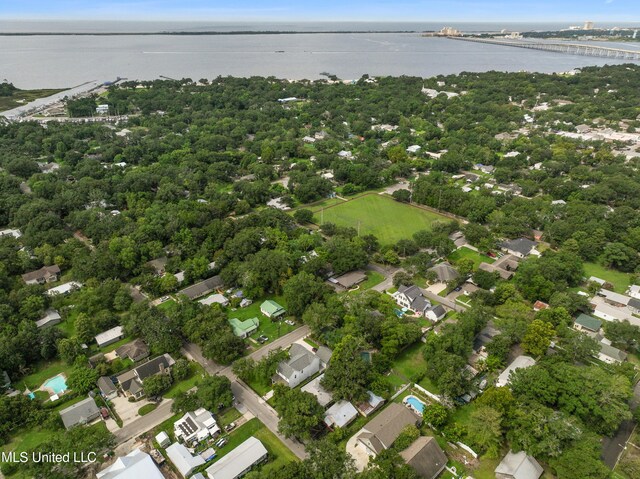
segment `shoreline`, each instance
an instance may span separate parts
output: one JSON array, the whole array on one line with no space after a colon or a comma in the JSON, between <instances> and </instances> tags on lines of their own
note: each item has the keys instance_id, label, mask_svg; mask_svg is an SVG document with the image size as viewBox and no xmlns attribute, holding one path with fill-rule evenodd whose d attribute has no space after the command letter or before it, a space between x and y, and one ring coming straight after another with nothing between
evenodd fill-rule
<instances>
[{"instance_id":1,"label":"shoreline","mask_svg":"<svg viewBox=\"0 0 640 479\"><path fill-rule=\"evenodd\" d=\"M0 36L154 36L158 35L169 36L213 36L224 35L228 36L237 35L306 35L329 34L401 34L432 33L428 31L408 30L353 30L349 31L345 30L309 31L275 31L269 30L263 31L255 30L239 31L226 32L218 31L207 31L199 32L177 31L143 32L0 32Z\"/></svg>"}]
</instances>

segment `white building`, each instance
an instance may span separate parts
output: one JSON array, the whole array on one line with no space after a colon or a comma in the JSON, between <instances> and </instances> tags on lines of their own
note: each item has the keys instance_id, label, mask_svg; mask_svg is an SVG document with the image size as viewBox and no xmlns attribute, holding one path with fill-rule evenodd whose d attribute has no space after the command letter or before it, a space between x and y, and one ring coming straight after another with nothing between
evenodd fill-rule
<instances>
[{"instance_id":1,"label":"white building","mask_svg":"<svg viewBox=\"0 0 640 479\"><path fill-rule=\"evenodd\" d=\"M122 326L118 326L113 328L99 334L95 336L96 344L97 342L98 347L103 347L116 342L124 337L124 330Z\"/></svg>"},{"instance_id":2,"label":"white building","mask_svg":"<svg viewBox=\"0 0 640 479\"><path fill-rule=\"evenodd\" d=\"M123 457L119 457L112 465L101 471L96 474L97 479L164 479L164 477L155 464L152 457L138 448Z\"/></svg>"},{"instance_id":3,"label":"white building","mask_svg":"<svg viewBox=\"0 0 640 479\"><path fill-rule=\"evenodd\" d=\"M504 371L500 374L496 383L496 387L502 387L508 385L510 382L510 376L512 372L518 369L522 369L530 367L536 364L536 361L532 358L528 356L521 355L516 358Z\"/></svg>"},{"instance_id":4,"label":"white building","mask_svg":"<svg viewBox=\"0 0 640 479\"><path fill-rule=\"evenodd\" d=\"M216 293L198 301L200 303L204 305L220 304L220 305L225 307L229 305L229 301L223 294Z\"/></svg>"},{"instance_id":5,"label":"white building","mask_svg":"<svg viewBox=\"0 0 640 479\"><path fill-rule=\"evenodd\" d=\"M289 349L290 358L288 360L281 362L278 366L276 373L290 388L293 388L320 371L320 358L314 353L302 345L294 342Z\"/></svg>"},{"instance_id":6,"label":"white building","mask_svg":"<svg viewBox=\"0 0 640 479\"><path fill-rule=\"evenodd\" d=\"M200 441L209 437L213 437L221 431L216 421L211 412L203 408L192 412L188 412L179 420L174 423L174 430L176 439L188 443L195 441Z\"/></svg>"},{"instance_id":7,"label":"white building","mask_svg":"<svg viewBox=\"0 0 640 479\"><path fill-rule=\"evenodd\" d=\"M45 292L48 296L63 295L71 293L71 292L81 288L83 284L73 281L71 281L60 285L50 289Z\"/></svg>"},{"instance_id":8,"label":"white building","mask_svg":"<svg viewBox=\"0 0 640 479\"><path fill-rule=\"evenodd\" d=\"M166 449L166 453L169 459L174 465L181 475L185 478L191 474L196 468L204 464L205 460L201 457L199 455L193 456L183 444L178 443L174 443L167 448Z\"/></svg>"},{"instance_id":9,"label":"white building","mask_svg":"<svg viewBox=\"0 0 640 479\"><path fill-rule=\"evenodd\" d=\"M333 428L338 427L343 428L347 426L358 417L358 410L348 401L344 400L340 400L330 407L324 414L324 423L329 427Z\"/></svg>"},{"instance_id":10,"label":"white building","mask_svg":"<svg viewBox=\"0 0 640 479\"><path fill-rule=\"evenodd\" d=\"M631 285L626 292L627 295L633 298L640 299L640 286L638 285Z\"/></svg>"},{"instance_id":11,"label":"white building","mask_svg":"<svg viewBox=\"0 0 640 479\"><path fill-rule=\"evenodd\" d=\"M260 440L254 437L250 437L225 456L208 468L206 470L209 479L237 479L245 475L252 467L265 461L268 456L268 452Z\"/></svg>"}]
</instances>

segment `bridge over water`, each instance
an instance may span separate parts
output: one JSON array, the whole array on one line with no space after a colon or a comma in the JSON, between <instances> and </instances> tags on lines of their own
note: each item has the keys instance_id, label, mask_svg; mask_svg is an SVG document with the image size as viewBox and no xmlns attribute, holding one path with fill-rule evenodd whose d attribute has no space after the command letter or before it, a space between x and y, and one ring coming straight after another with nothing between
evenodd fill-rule
<instances>
[{"instance_id":1,"label":"bridge over water","mask_svg":"<svg viewBox=\"0 0 640 479\"><path fill-rule=\"evenodd\" d=\"M505 39L470 37L459 37L450 36L449 39L459 40L480 43L538 50L577 55L609 58L621 60L640 61L640 50L633 50L592 45L563 42L546 42Z\"/></svg>"}]
</instances>

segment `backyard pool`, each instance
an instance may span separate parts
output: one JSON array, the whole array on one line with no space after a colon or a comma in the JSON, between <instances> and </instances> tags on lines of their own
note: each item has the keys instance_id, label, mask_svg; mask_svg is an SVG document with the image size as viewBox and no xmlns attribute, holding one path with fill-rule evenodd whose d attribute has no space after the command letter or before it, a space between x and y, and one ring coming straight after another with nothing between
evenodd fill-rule
<instances>
[{"instance_id":1,"label":"backyard pool","mask_svg":"<svg viewBox=\"0 0 640 479\"><path fill-rule=\"evenodd\" d=\"M405 397L403 401L404 403L409 405L413 410L421 415L423 414L424 409L426 406L426 404L413 395L408 395L410 396Z\"/></svg>"},{"instance_id":2,"label":"backyard pool","mask_svg":"<svg viewBox=\"0 0 640 479\"><path fill-rule=\"evenodd\" d=\"M65 376L62 374L60 374L48 380L42 385L42 389L48 390L54 394L58 395L64 393L68 389Z\"/></svg>"}]
</instances>

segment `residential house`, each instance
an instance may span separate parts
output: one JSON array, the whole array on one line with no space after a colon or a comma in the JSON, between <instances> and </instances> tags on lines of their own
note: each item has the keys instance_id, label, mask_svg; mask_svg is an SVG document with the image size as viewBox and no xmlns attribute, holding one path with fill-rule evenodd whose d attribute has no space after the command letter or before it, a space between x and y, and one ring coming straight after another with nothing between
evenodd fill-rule
<instances>
[{"instance_id":1,"label":"residential house","mask_svg":"<svg viewBox=\"0 0 640 479\"><path fill-rule=\"evenodd\" d=\"M293 343L289 350L290 359L280 363L277 368L276 375L273 377L278 380L282 379L290 388L293 388L320 371L320 359L311 351L301 344Z\"/></svg>"},{"instance_id":2,"label":"residential house","mask_svg":"<svg viewBox=\"0 0 640 479\"><path fill-rule=\"evenodd\" d=\"M67 430L75 426L87 424L100 417L100 411L92 397L88 397L82 401L64 409L59 412L64 425Z\"/></svg>"},{"instance_id":3,"label":"residential house","mask_svg":"<svg viewBox=\"0 0 640 479\"><path fill-rule=\"evenodd\" d=\"M582 313L575 319L573 327L578 331L589 333L598 333L602 326L602 321L598 319L588 315Z\"/></svg>"},{"instance_id":4,"label":"residential house","mask_svg":"<svg viewBox=\"0 0 640 479\"><path fill-rule=\"evenodd\" d=\"M324 374L322 374L305 384L301 389L301 391L309 393L315 396L320 406L325 407L332 402L332 394L322 386L321 382L324 377Z\"/></svg>"},{"instance_id":5,"label":"residential house","mask_svg":"<svg viewBox=\"0 0 640 479\"><path fill-rule=\"evenodd\" d=\"M165 269L168 262L168 257L161 257L150 261L149 261L143 265L149 269L153 270L156 276L163 276L166 270Z\"/></svg>"},{"instance_id":6,"label":"residential house","mask_svg":"<svg viewBox=\"0 0 640 479\"><path fill-rule=\"evenodd\" d=\"M236 318L232 318L228 320L228 321L232 328L235 335L242 338L246 338L252 334L257 330L259 326L259 322L258 318L254 317L255 318L250 318L243 321Z\"/></svg>"},{"instance_id":7,"label":"residential house","mask_svg":"<svg viewBox=\"0 0 640 479\"><path fill-rule=\"evenodd\" d=\"M269 453L260 440L254 437L250 437L226 455L216 462L206 470L209 479L237 479L243 476L256 465L266 461Z\"/></svg>"},{"instance_id":8,"label":"residential house","mask_svg":"<svg viewBox=\"0 0 640 479\"><path fill-rule=\"evenodd\" d=\"M348 290L358 285L366 280L366 275L363 271L357 270L359 271L352 271L336 277L330 278L329 282L337 286L341 290Z\"/></svg>"},{"instance_id":9,"label":"residential house","mask_svg":"<svg viewBox=\"0 0 640 479\"><path fill-rule=\"evenodd\" d=\"M532 254L538 256L541 254L535 249L538 244L534 241L530 240L526 238L519 238L517 239L504 241L499 245L502 250L516 257L520 258L524 258Z\"/></svg>"},{"instance_id":10,"label":"residential house","mask_svg":"<svg viewBox=\"0 0 640 479\"><path fill-rule=\"evenodd\" d=\"M523 450L517 453L509 452L502 460L495 470L495 475L496 479L538 479L543 474L544 470L536 460L532 456L528 455Z\"/></svg>"},{"instance_id":11,"label":"residential house","mask_svg":"<svg viewBox=\"0 0 640 479\"><path fill-rule=\"evenodd\" d=\"M480 269L491 273L496 272L500 275L501 279L508 280L513 276L519 265L517 257L509 254L503 256L493 263L490 264L485 262L480 263L479 268Z\"/></svg>"},{"instance_id":12,"label":"residential house","mask_svg":"<svg viewBox=\"0 0 640 479\"><path fill-rule=\"evenodd\" d=\"M618 307L622 307L627 306L631 298L628 296L617 293L616 292L604 289L600 289L597 294L599 296L604 298L605 302L613 306Z\"/></svg>"},{"instance_id":13,"label":"residential house","mask_svg":"<svg viewBox=\"0 0 640 479\"><path fill-rule=\"evenodd\" d=\"M630 309L626 307L616 307L609 304L603 298L595 297L591 299L591 304L594 308L593 316L608 321L622 321L627 320L634 324L639 325L639 319L634 317Z\"/></svg>"},{"instance_id":14,"label":"residential house","mask_svg":"<svg viewBox=\"0 0 640 479\"><path fill-rule=\"evenodd\" d=\"M22 280L28 285L43 284L48 283L55 282L59 280L61 269L56 265L49 266L45 266L39 269L22 275Z\"/></svg>"},{"instance_id":15,"label":"residential house","mask_svg":"<svg viewBox=\"0 0 640 479\"><path fill-rule=\"evenodd\" d=\"M406 152L409 153L414 154L418 153L421 149L421 147L422 146L418 145L413 144L415 145L410 145L410 146L406 148Z\"/></svg>"},{"instance_id":16,"label":"residential house","mask_svg":"<svg viewBox=\"0 0 640 479\"><path fill-rule=\"evenodd\" d=\"M60 323L62 319L58 311L52 308L46 310L44 316L40 319L36 321L36 325L38 329L53 326Z\"/></svg>"},{"instance_id":17,"label":"residential house","mask_svg":"<svg viewBox=\"0 0 640 479\"><path fill-rule=\"evenodd\" d=\"M219 304L224 307L229 306L229 301L223 294L216 293L198 301L201 304L206 305Z\"/></svg>"},{"instance_id":18,"label":"residential house","mask_svg":"<svg viewBox=\"0 0 640 479\"><path fill-rule=\"evenodd\" d=\"M638 285L632 285L627 289L626 294L629 296L636 299L640 299L640 286Z\"/></svg>"},{"instance_id":19,"label":"residential house","mask_svg":"<svg viewBox=\"0 0 640 479\"><path fill-rule=\"evenodd\" d=\"M22 235L21 231L17 229L4 229L0 230L0 238L4 237L5 236L11 236L15 238L15 239L19 239Z\"/></svg>"},{"instance_id":20,"label":"residential house","mask_svg":"<svg viewBox=\"0 0 640 479\"><path fill-rule=\"evenodd\" d=\"M74 281L71 281L52 288L47 290L45 293L49 296L61 295L65 295L70 293L82 287L82 284Z\"/></svg>"},{"instance_id":21,"label":"residential house","mask_svg":"<svg viewBox=\"0 0 640 479\"><path fill-rule=\"evenodd\" d=\"M327 367L332 356L332 350L325 346L319 346L315 352L316 356L320 359L320 368L323 369Z\"/></svg>"},{"instance_id":22,"label":"residential house","mask_svg":"<svg viewBox=\"0 0 640 479\"><path fill-rule=\"evenodd\" d=\"M260 309L263 314L268 317L273 319L285 314L286 310L280 305L276 302L272 300L266 300L261 304Z\"/></svg>"},{"instance_id":23,"label":"residential house","mask_svg":"<svg viewBox=\"0 0 640 479\"><path fill-rule=\"evenodd\" d=\"M393 443L398 437L404 428L409 425L420 425L422 420L419 416L403 405L398 403L392 403L363 427L362 432L358 435L357 440L365 449L369 455L374 456L391 447Z\"/></svg>"},{"instance_id":24,"label":"residential house","mask_svg":"<svg viewBox=\"0 0 640 479\"><path fill-rule=\"evenodd\" d=\"M408 286L401 285L398 289L392 296L398 305L403 308L410 310L414 313L424 316L431 307L432 305L430 301L424 297L422 290L419 287L414 285Z\"/></svg>"},{"instance_id":25,"label":"residential house","mask_svg":"<svg viewBox=\"0 0 640 479\"><path fill-rule=\"evenodd\" d=\"M124 338L124 328L121 326L117 326L113 328L99 334L94 337L99 348L112 344Z\"/></svg>"},{"instance_id":26,"label":"residential house","mask_svg":"<svg viewBox=\"0 0 640 479\"><path fill-rule=\"evenodd\" d=\"M164 475L160 471L154 462L150 455L137 448L130 453L123 457L119 457L112 465L104 469L96 474L97 479L164 479Z\"/></svg>"},{"instance_id":27,"label":"residential house","mask_svg":"<svg viewBox=\"0 0 640 479\"><path fill-rule=\"evenodd\" d=\"M145 342L141 339L137 339L120 347L115 350L116 356L123 359L129 358L134 362L138 362L148 357L150 353L149 349Z\"/></svg>"},{"instance_id":28,"label":"residential house","mask_svg":"<svg viewBox=\"0 0 640 479\"><path fill-rule=\"evenodd\" d=\"M169 459L173 464L181 475L186 478L198 467L204 464L206 462L199 455L193 456L183 444L178 443L174 443L167 447L165 451Z\"/></svg>"},{"instance_id":29,"label":"residential house","mask_svg":"<svg viewBox=\"0 0 640 479\"><path fill-rule=\"evenodd\" d=\"M597 354L597 358L602 361L608 364L620 364L627 360L627 353L624 352L606 343L601 341L599 344L599 351Z\"/></svg>"},{"instance_id":30,"label":"residential house","mask_svg":"<svg viewBox=\"0 0 640 479\"><path fill-rule=\"evenodd\" d=\"M372 391L367 391L368 395L367 399L363 402L356 405L356 407L361 415L366 417L370 415L383 405L385 401L382 397L375 395Z\"/></svg>"},{"instance_id":31,"label":"residential house","mask_svg":"<svg viewBox=\"0 0 640 479\"><path fill-rule=\"evenodd\" d=\"M426 479L435 479L444 469L448 461L447 457L437 442L434 437L420 436L407 448L400 453L400 455L406 463L417 473L419 477Z\"/></svg>"},{"instance_id":32,"label":"residential house","mask_svg":"<svg viewBox=\"0 0 640 479\"><path fill-rule=\"evenodd\" d=\"M447 312L444 307L440 304L439 304L432 307L425 312L425 317L430 320L434 322L438 321L445 317Z\"/></svg>"},{"instance_id":33,"label":"residential house","mask_svg":"<svg viewBox=\"0 0 640 479\"><path fill-rule=\"evenodd\" d=\"M534 303L533 307L534 311L538 311L549 308L549 304L539 300L538 300Z\"/></svg>"},{"instance_id":34,"label":"residential house","mask_svg":"<svg viewBox=\"0 0 640 479\"><path fill-rule=\"evenodd\" d=\"M439 282L445 283L456 279L459 277L459 273L447 262L443 262L430 268L427 270L435 273Z\"/></svg>"},{"instance_id":35,"label":"residential house","mask_svg":"<svg viewBox=\"0 0 640 479\"><path fill-rule=\"evenodd\" d=\"M514 361L500 374L496 383L496 387L502 387L508 385L510 382L510 378L511 372L516 370L530 367L536 364L536 361L532 358L528 356L521 355L514 359Z\"/></svg>"},{"instance_id":36,"label":"residential house","mask_svg":"<svg viewBox=\"0 0 640 479\"><path fill-rule=\"evenodd\" d=\"M176 439L188 443L196 441L201 441L209 437L214 437L221 432L212 413L204 408L201 408L195 411L188 412L180 419L174 423L174 431Z\"/></svg>"},{"instance_id":37,"label":"residential house","mask_svg":"<svg viewBox=\"0 0 640 479\"><path fill-rule=\"evenodd\" d=\"M243 298L240 303L240 307L243 308L250 306L253 302L252 300L247 298Z\"/></svg>"},{"instance_id":38,"label":"residential house","mask_svg":"<svg viewBox=\"0 0 640 479\"><path fill-rule=\"evenodd\" d=\"M144 396L143 383L144 379L157 374L170 374L170 368L175 362L169 354L164 354L138 366L135 368L120 375L116 378L125 395L138 399Z\"/></svg>"},{"instance_id":39,"label":"residential house","mask_svg":"<svg viewBox=\"0 0 640 479\"><path fill-rule=\"evenodd\" d=\"M193 300L212 292L223 287L223 283L222 278L218 275L219 276L214 276L205 280L183 289L179 291L179 294L185 295L188 299Z\"/></svg>"},{"instance_id":40,"label":"residential house","mask_svg":"<svg viewBox=\"0 0 640 479\"><path fill-rule=\"evenodd\" d=\"M111 400L118 396L118 391L116 386L111 378L107 376L103 376L98 379L97 384L102 396L107 400Z\"/></svg>"},{"instance_id":41,"label":"residential house","mask_svg":"<svg viewBox=\"0 0 640 479\"><path fill-rule=\"evenodd\" d=\"M284 211L287 211L291 209L289 205L284 202L284 198L282 197L277 197L279 198L274 198L268 201L266 204L270 207Z\"/></svg>"},{"instance_id":42,"label":"residential house","mask_svg":"<svg viewBox=\"0 0 640 479\"><path fill-rule=\"evenodd\" d=\"M348 401L344 400L340 400L330 407L324 414L324 422L328 428L334 428L338 427L343 428L347 426L358 417L358 410Z\"/></svg>"},{"instance_id":43,"label":"residential house","mask_svg":"<svg viewBox=\"0 0 640 479\"><path fill-rule=\"evenodd\" d=\"M595 283L601 286L603 286L607 283L606 282L605 280L594 276L590 276L587 282L591 283Z\"/></svg>"}]
</instances>

